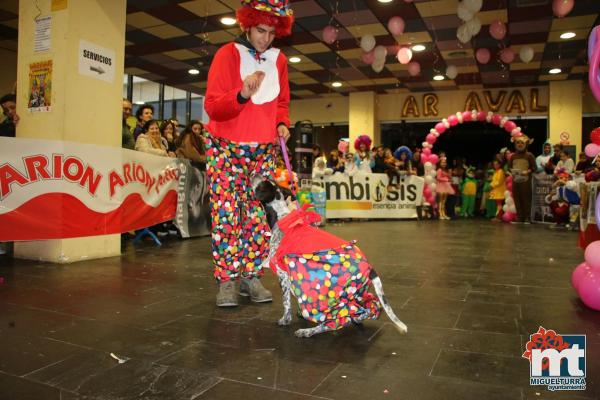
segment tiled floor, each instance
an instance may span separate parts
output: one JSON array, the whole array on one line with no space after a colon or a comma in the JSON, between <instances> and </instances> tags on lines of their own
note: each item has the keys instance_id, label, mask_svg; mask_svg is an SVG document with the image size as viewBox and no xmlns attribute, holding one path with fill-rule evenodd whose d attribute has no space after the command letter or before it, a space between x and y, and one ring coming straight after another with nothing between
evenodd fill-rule
<instances>
[{"instance_id":1,"label":"tiled floor","mask_svg":"<svg viewBox=\"0 0 600 400\"><path fill-rule=\"evenodd\" d=\"M168 242L160 249L147 242L135 248L126 242L123 257L59 266L0 258L0 357L0 399L258 399L483 399L487 400L600 398L600 313L586 309L570 287L570 272L583 258L574 233L553 231L541 226L496 225L483 221L419 222L385 221L329 225L327 229L347 239L355 238L381 276L387 295L397 314L410 328L407 336L399 336L385 316L374 322L309 339L295 339L293 330L311 325L296 319L291 327L281 328L275 322L281 314L280 300L262 306L244 302L237 309L217 309L214 305L216 287L211 275L208 238ZM529 387L529 363L521 357L525 341L541 325L565 333L587 333L587 391L576 393L550 393L542 387ZM263 281L276 294L280 294L270 270ZM128 361L120 363L109 354Z\"/></svg>"}]
</instances>

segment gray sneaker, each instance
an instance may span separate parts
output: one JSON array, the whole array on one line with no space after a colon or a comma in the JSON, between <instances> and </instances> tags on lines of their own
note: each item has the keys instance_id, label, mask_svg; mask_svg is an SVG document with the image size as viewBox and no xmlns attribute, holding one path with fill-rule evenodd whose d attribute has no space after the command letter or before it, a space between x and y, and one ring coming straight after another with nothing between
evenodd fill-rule
<instances>
[{"instance_id":1,"label":"gray sneaker","mask_svg":"<svg viewBox=\"0 0 600 400\"><path fill-rule=\"evenodd\" d=\"M258 278L242 278L240 285L240 295L246 297L250 297L251 301L259 303L268 302L272 302L272 296L271 292L264 288L264 287Z\"/></svg>"},{"instance_id":2,"label":"gray sneaker","mask_svg":"<svg viewBox=\"0 0 600 400\"><path fill-rule=\"evenodd\" d=\"M235 285L235 281L232 280L219 284L219 291L216 298L216 305L220 307L234 307L238 305L238 301L237 296Z\"/></svg>"}]
</instances>

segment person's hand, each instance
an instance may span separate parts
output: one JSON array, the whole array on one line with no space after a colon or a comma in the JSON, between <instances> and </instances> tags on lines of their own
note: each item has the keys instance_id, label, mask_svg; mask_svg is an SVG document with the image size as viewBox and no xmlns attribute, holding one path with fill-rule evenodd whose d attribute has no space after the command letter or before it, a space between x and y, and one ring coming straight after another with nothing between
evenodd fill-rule
<instances>
[{"instance_id":1,"label":"person's hand","mask_svg":"<svg viewBox=\"0 0 600 400\"><path fill-rule=\"evenodd\" d=\"M243 86L241 92L241 96L246 99L250 99L259 89L261 84L265 77L265 73L261 71L256 71L256 72L246 77L243 82Z\"/></svg>"},{"instance_id":2,"label":"person's hand","mask_svg":"<svg viewBox=\"0 0 600 400\"><path fill-rule=\"evenodd\" d=\"M13 122L15 126L19 123L20 119L19 115L15 112L15 113L13 117Z\"/></svg>"},{"instance_id":3,"label":"person's hand","mask_svg":"<svg viewBox=\"0 0 600 400\"><path fill-rule=\"evenodd\" d=\"M170 157L171 157L175 158L176 156L176 154L174 152L170 151L168 153L169 158Z\"/></svg>"},{"instance_id":4,"label":"person's hand","mask_svg":"<svg viewBox=\"0 0 600 400\"><path fill-rule=\"evenodd\" d=\"M277 129L278 135L278 136L283 137L286 142L290 137L290 133L288 128L284 125L279 125Z\"/></svg>"}]
</instances>

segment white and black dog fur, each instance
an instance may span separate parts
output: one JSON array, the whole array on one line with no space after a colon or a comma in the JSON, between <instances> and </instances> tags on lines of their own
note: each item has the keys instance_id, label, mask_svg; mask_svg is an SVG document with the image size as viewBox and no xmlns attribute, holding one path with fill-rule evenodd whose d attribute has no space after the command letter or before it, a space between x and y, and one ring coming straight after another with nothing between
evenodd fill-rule
<instances>
[{"instance_id":1,"label":"white and black dog fur","mask_svg":"<svg viewBox=\"0 0 600 400\"><path fill-rule=\"evenodd\" d=\"M264 180L263 176L256 176L251 179L256 199L262 203L266 213L271 230L270 247L268 256L263 262L263 268L269 268L270 261L275 255L283 237L283 233L277 225L277 221L290 213L289 202L292 193L288 190L280 187L272 182ZM291 299L292 290L291 289L292 283L289 273L277 267L277 273L280 285L282 289L282 296L284 312L282 318L277 322L281 326L286 326L290 324L292 320ZM374 269L371 269L370 278L380 302L388 316L400 333L407 333L407 327L395 314L390 305L383 291L381 280L376 273ZM320 324L315 327L306 329L300 329L295 332L296 337L310 337L317 334L332 330L324 324ZM360 320L356 319L352 322L359 324L370 315L364 313Z\"/></svg>"}]
</instances>

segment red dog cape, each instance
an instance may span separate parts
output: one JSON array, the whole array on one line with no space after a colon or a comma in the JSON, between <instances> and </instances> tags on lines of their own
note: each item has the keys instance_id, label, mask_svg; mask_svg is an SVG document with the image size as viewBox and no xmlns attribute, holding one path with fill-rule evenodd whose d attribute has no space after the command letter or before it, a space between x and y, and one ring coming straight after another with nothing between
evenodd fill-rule
<instances>
[{"instance_id":1,"label":"red dog cape","mask_svg":"<svg viewBox=\"0 0 600 400\"><path fill-rule=\"evenodd\" d=\"M308 204L299 209L291 213L279 221L278 225L283 233L283 237L271 265L275 272L277 267L289 273L294 293L305 319L318 323L322 323L333 329L338 329L354 321L361 321L367 318L377 319L380 313L381 304L369 291L371 266L362 252L353 242L348 242L309 224L320 221L319 213L307 211Z\"/></svg>"}]
</instances>

